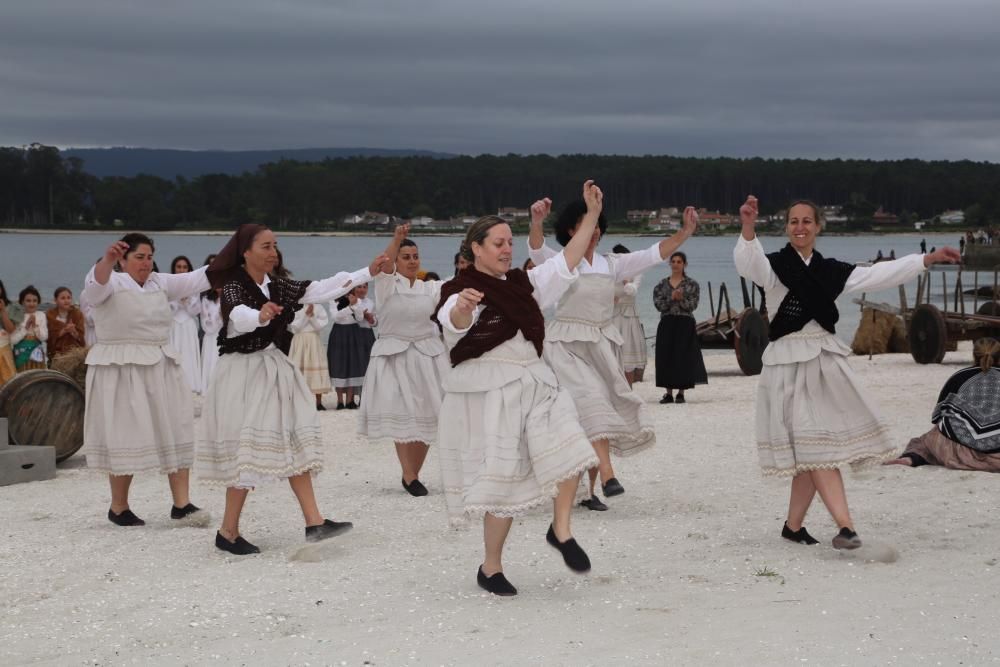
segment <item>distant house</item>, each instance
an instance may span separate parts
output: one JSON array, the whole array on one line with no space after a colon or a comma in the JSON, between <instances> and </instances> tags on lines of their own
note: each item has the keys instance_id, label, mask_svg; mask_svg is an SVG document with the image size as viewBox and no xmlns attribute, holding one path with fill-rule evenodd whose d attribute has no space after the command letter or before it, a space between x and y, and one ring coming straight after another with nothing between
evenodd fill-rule
<instances>
[{"instance_id":1,"label":"distant house","mask_svg":"<svg viewBox=\"0 0 1000 667\"><path fill-rule=\"evenodd\" d=\"M681 223L681 211L676 207L663 207L655 211L656 215L648 221L647 227L652 231L664 231L680 229Z\"/></svg>"},{"instance_id":2,"label":"distant house","mask_svg":"<svg viewBox=\"0 0 1000 667\"><path fill-rule=\"evenodd\" d=\"M429 227L433 221L432 217L424 216L414 216L409 222L412 227Z\"/></svg>"},{"instance_id":3,"label":"distant house","mask_svg":"<svg viewBox=\"0 0 1000 667\"><path fill-rule=\"evenodd\" d=\"M835 225L847 223L847 216L842 213L842 207L838 206L831 206L829 205L821 207L821 213L826 224Z\"/></svg>"},{"instance_id":4,"label":"distant house","mask_svg":"<svg viewBox=\"0 0 1000 667\"><path fill-rule=\"evenodd\" d=\"M367 211L361 214L346 215L342 222L346 225L386 226L394 219L389 214Z\"/></svg>"},{"instance_id":5,"label":"distant house","mask_svg":"<svg viewBox=\"0 0 1000 667\"><path fill-rule=\"evenodd\" d=\"M729 214L722 214L717 211L708 211L705 209L698 210L699 220L699 225L707 230L714 229L724 229L737 223L735 217Z\"/></svg>"},{"instance_id":6,"label":"distant house","mask_svg":"<svg viewBox=\"0 0 1000 667\"><path fill-rule=\"evenodd\" d=\"M881 205L872 216L872 221L876 224L898 224L899 220L898 216L892 213L885 211Z\"/></svg>"},{"instance_id":7,"label":"distant house","mask_svg":"<svg viewBox=\"0 0 1000 667\"><path fill-rule=\"evenodd\" d=\"M946 210L938 216L942 224L964 224L965 220L965 215L963 211L959 210Z\"/></svg>"},{"instance_id":8,"label":"distant house","mask_svg":"<svg viewBox=\"0 0 1000 667\"><path fill-rule=\"evenodd\" d=\"M530 218L530 211L527 209L523 209L515 207L503 207L498 209L497 216L508 222L515 222L519 220L525 220Z\"/></svg>"},{"instance_id":9,"label":"distant house","mask_svg":"<svg viewBox=\"0 0 1000 667\"><path fill-rule=\"evenodd\" d=\"M634 225L650 222L656 220L659 211L653 210L628 210L626 216L627 222Z\"/></svg>"}]
</instances>

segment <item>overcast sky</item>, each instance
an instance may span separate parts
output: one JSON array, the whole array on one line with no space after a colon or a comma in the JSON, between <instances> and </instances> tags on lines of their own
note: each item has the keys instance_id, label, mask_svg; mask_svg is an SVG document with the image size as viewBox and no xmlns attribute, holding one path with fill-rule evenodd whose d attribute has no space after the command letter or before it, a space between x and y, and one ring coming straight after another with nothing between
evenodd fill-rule
<instances>
[{"instance_id":1,"label":"overcast sky","mask_svg":"<svg viewBox=\"0 0 1000 667\"><path fill-rule=\"evenodd\" d=\"M1000 0L836 0L613 1L605 0L284 0L173 0L166 2L91 0L6 0L0 10L0 145L112 146L236 149L360 146L427 149L459 153L605 153L707 156L844 157L1000 160Z\"/></svg>"}]
</instances>

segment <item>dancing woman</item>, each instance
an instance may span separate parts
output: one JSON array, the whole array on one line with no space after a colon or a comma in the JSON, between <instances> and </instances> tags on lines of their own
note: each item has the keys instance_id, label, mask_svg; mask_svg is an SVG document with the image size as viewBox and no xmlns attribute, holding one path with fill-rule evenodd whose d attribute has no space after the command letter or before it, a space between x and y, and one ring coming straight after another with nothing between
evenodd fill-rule
<instances>
[{"instance_id":1,"label":"dancing woman","mask_svg":"<svg viewBox=\"0 0 1000 667\"><path fill-rule=\"evenodd\" d=\"M630 387L636 382L641 381L647 361L647 350L644 329L636 305L636 298L641 282L641 276L637 276L633 279L616 283L614 295L613 323L622 337L621 354L621 364ZM631 252L624 246L619 244L613 247L613 253L620 254Z\"/></svg>"},{"instance_id":2,"label":"dancing woman","mask_svg":"<svg viewBox=\"0 0 1000 667\"><path fill-rule=\"evenodd\" d=\"M846 359L851 350L834 334L839 315L835 300L843 293L883 290L910 281L935 262L959 262L959 252L949 247L927 255L914 254L862 268L822 256L814 247L824 223L817 205L807 201L794 201L787 209L785 231L789 241L780 252L766 254L754 231L759 205L751 195L740 209L742 231L733 254L738 273L764 288L766 301L774 306L770 314L770 343L765 350L756 401L756 435L760 464L765 475L792 477L789 507L781 537L804 544L818 544L802 525L817 491L839 530L832 542L834 549L853 549L862 546L849 511L840 467L865 468L893 458L896 448Z\"/></svg>"},{"instance_id":3,"label":"dancing woman","mask_svg":"<svg viewBox=\"0 0 1000 667\"><path fill-rule=\"evenodd\" d=\"M287 479L304 515L306 540L313 543L348 531L353 524L325 519L318 508L311 477L322 469L322 434L312 393L301 373L280 349L288 337L288 327L298 310L309 304L320 304L334 299L367 280L385 258L377 258L369 268L313 282L268 276L278 263L277 244L273 231L262 225L242 224L210 265L208 275L214 288L221 288L223 327L219 334L220 358L203 408L204 440L200 441L196 457L196 474L202 479L227 486L225 513L214 543L218 549L238 555L259 554L259 549L241 536L238 523L249 490L269 481Z\"/></svg>"},{"instance_id":4,"label":"dancing woman","mask_svg":"<svg viewBox=\"0 0 1000 667\"><path fill-rule=\"evenodd\" d=\"M209 516L189 501L189 474L194 452L194 412L192 396L181 371L179 356L168 342L172 318L168 301L195 296L209 286L204 269L179 275L153 272L154 241L142 234L132 232L110 246L87 275L81 300L86 301L94 317L96 341L87 354L86 398L83 451L89 468L109 473L111 492L110 521L120 526L141 526L145 523L129 509L129 490L134 474L157 471L168 476L173 503L170 514L173 520L204 524ZM112 270L117 263L122 271Z\"/></svg>"},{"instance_id":5,"label":"dancing woman","mask_svg":"<svg viewBox=\"0 0 1000 667\"><path fill-rule=\"evenodd\" d=\"M406 237L410 226L399 225L385 252L390 261L374 279L376 303L379 315L379 336L371 350L371 357L365 376L359 414L359 433L371 439L392 439L402 470L402 487L413 496L426 496L428 491L418 478L431 444L436 440L442 393L441 384L448 367L446 350L437 329L431 321L441 291L442 281L424 281L417 278L420 268L419 252L415 243Z\"/></svg>"},{"instance_id":6,"label":"dancing woman","mask_svg":"<svg viewBox=\"0 0 1000 667\"><path fill-rule=\"evenodd\" d=\"M634 278L664 261L694 233L698 215L691 206L684 211L684 225L679 232L652 245L646 250L622 254L596 254L596 248L608 225L602 214L597 227L588 235L586 249L579 265L580 278L571 285L557 304L555 315L546 325L545 357L560 383L572 396L583 427L594 447L600 462L598 467L590 471L590 498L581 504L593 510L607 510L594 491L598 470L606 497L624 494L624 488L616 478L610 459L611 450L620 455L630 455L655 444L654 429L646 414L643 400L630 386L619 362L617 348L623 341L613 321L615 285ZM574 201L562 211L555 224L556 239L564 247L578 235L587 207L583 201ZM555 255L555 251L544 244L542 224L544 219L533 214L529 234L529 254L538 267Z\"/></svg>"},{"instance_id":7,"label":"dancing woman","mask_svg":"<svg viewBox=\"0 0 1000 667\"><path fill-rule=\"evenodd\" d=\"M589 558L570 533L570 513L581 473L598 462L579 421L570 396L561 388L542 353L546 329L541 309L554 304L580 276L576 270L601 213L602 193L590 180L584 186L585 211L580 224L580 235L546 263L527 272L512 268L513 240L509 225L497 216L483 217L470 227L462 252L472 264L444 286L436 316L442 327L453 367L446 378L438 440L445 495L450 519L460 521L470 515L484 517L485 558L476 575L479 586L496 595L511 596L518 592L503 574L502 552L513 518L553 498L553 519L545 539L561 553L568 568L581 573L591 569ZM532 205L532 214L545 217L552 203L546 199Z\"/></svg>"}]
</instances>

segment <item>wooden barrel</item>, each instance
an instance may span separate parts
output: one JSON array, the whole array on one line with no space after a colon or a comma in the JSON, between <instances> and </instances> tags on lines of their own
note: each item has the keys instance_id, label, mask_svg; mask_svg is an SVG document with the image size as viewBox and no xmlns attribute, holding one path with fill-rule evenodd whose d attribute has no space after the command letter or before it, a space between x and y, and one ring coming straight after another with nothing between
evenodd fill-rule
<instances>
[{"instance_id":1,"label":"wooden barrel","mask_svg":"<svg viewBox=\"0 0 1000 667\"><path fill-rule=\"evenodd\" d=\"M32 370L19 373L0 388L0 416L8 419L10 444L25 445L53 446L56 450L57 462L63 462L80 449L83 443L84 423L84 392L68 375L53 370Z\"/></svg>"}]
</instances>

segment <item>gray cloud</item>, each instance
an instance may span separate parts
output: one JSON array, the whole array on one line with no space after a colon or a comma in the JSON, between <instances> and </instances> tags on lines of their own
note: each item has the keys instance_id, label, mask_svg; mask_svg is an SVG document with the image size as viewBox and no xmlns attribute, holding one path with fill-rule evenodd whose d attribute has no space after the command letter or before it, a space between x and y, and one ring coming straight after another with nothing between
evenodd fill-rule
<instances>
[{"instance_id":1,"label":"gray cloud","mask_svg":"<svg viewBox=\"0 0 1000 667\"><path fill-rule=\"evenodd\" d=\"M586 0L486 3L464 1L268 2L261 0L153 3L114 1L40 0L6 7L0 27L0 144L117 145L229 149L322 146L412 147L466 153L592 152L638 154L965 159L1000 161L1000 39L1000 2L967 0L945 3L846 0L820 7L791 0L609 3Z\"/></svg>"}]
</instances>

